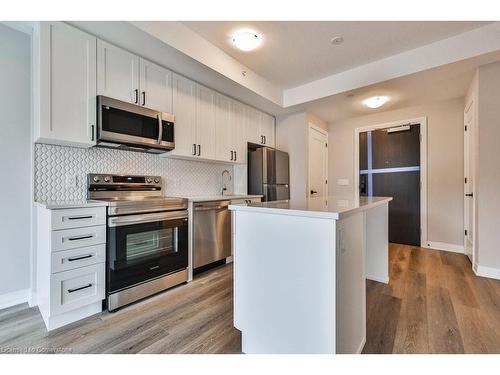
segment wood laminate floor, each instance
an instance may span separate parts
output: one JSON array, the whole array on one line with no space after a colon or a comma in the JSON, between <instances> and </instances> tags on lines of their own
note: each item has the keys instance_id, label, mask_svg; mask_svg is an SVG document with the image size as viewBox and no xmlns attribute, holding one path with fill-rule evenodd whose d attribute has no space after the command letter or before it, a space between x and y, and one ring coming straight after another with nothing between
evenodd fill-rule
<instances>
[{"instance_id":1,"label":"wood laminate floor","mask_svg":"<svg viewBox=\"0 0 500 375\"><path fill-rule=\"evenodd\" d=\"M390 281L388 285L367 280L367 340L363 353L500 353L500 281L475 276L467 258L463 255L402 245L390 244ZM29 308L26 304L0 310L0 353L181 353L241 353L241 334L233 327L232 304L232 264L202 274L192 282L128 307L112 314L105 312L48 333L37 308Z\"/></svg>"},{"instance_id":2,"label":"wood laminate floor","mask_svg":"<svg viewBox=\"0 0 500 375\"><path fill-rule=\"evenodd\" d=\"M192 282L178 287L113 313L105 312L50 332L46 331L43 321L37 308L30 308L25 304L0 311L0 353L30 352L51 353L241 353L241 340L239 331L233 327L232 301L232 265L226 265L202 274Z\"/></svg>"},{"instance_id":3,"label":"wood laminate floor","mask_svg":"<svg viewBox=\"0 0 500 375\"><path fill-rule=\"evenodd\" d=\"M466 255L390 243L390 281L389 285L367 280L367 341L362 353L500 353L500 281L476 276L471 269L471 264Z\"/></svg>"}]
</instances>

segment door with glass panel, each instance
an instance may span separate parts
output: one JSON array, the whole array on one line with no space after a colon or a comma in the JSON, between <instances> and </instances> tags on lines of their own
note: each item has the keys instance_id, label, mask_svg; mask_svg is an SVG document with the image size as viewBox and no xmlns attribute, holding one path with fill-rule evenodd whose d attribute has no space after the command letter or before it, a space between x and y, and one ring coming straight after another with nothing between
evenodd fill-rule
<instances>
[{"instance_id":1,"label":"door with glass panel","mask_svg":"<svg viewBox=\"0 0 500 375\"><path fill-rule=\"evenodd\" d=\"M389 205L389 242L420 246L421 231L420 222L420 124L413 124L391 128L372 130L360 133L359 138L359 180L360 196L389 196L394 198Z\"/></svg>"},{"instance_id":2,"label":"door with glass panel","mask_svg":"<svg viewBox=\"0 0 500 375\"><path fill-rule=\"evenodd\" d=\"M108 227L108 249L107 253L108 261L108 292L113 292L187 267L188 261L188 229L187 218L161 220L136 224Z\"/></svg>"}]
</instances>

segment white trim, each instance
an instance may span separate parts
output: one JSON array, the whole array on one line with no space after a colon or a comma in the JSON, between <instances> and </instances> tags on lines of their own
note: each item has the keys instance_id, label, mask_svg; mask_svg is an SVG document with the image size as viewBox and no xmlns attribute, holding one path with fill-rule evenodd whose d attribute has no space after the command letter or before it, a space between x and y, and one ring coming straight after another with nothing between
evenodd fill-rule
<instances>
[{"instance_id":1,"label":"white trim","mask_svg":"<svg viewBox=\"0 0 500 375\"><path fill-rule=\"evenodd\" d=\"M423 247L437 250L441 250L451 252L464 254L464 246L455 244L445 243L439 242L427 241L426 245L421 247Z\"/></svg>"},{"instance_id":2,"label":"white trim","mask_svg":"<svg viewBox=\"0 0 500 375\"><path fill-rule=\"evenodd\" d=\"M360 345L357 350L356 354L361 354L363 349L364 349L364 347L366 343L366 333L365 331L365 336L362 341Z\"/></svg>"},{"instance_id":3,"label":"white trim","mask_svg":"<svg viewBox=\"0 0 500 375\"><path fill-rule=\"evenodd\" d=\"M24 290L20 290L0 295L0 309L4 309L13 306L24 303L28 301L28 297L30 293L30 289L22 289Z\"/></svg>"},{"instance_id":4,"label":"white trim","mask_svg":"<svg viewBox=\"0 0 500 375\"><path fill-rule=\"evenodd\" d=\"M372 276L371 276L367 274L365 277L366 279L382 283L387 284L390 282L389 277L383 278Z\"/></svg>"},{"instance_id":5,"label":"white trim","mask_svg":"<svg viewBox=\"0 0 500 375\"><path fill-rule=\"evenodd\" d=\"M325 136L326 140L327 147L325 147L326 156L325 161L325 170L324 172L325 176L325 180L328 181L328 171L329 171L328 167L329 151L328 152L329 135L327 131L319 127L312 122L308 122L307 137L307 144L306 148L307 156L306 154L307 162L307 177L306 196L310 198L310 173L311 169L309 155L310 150L309 149L311 134L311 129L312 129ZM328 184L325 184L326 195L328 195L329 188Z\"/></svg>"},{"instance_id":6,"label":"white trim","mask_svg":"<svg viewBox=\"0 0 500 375\"><path fill-rule=\"evenodd\" d=\"M475 265L475 269L473 268L476 274L476 275L484 277L496 279L500 280L500 269L496 268L487 267L478 265Z\"/></svg>"},{"instance_id":7,"label":"white trim","mask_svg":"<svg viewBox=\"0 0 500 375\"><path fill-rule=\"evenodd\" d=\"M421 185L420 196L421 236L420 240L422 245L427 243L427 160L427 116L416 118L408 119L362 127L356 128L354 130L354 195L355 201L359 201L359 134L371 130L383 129L388 128L411 124L420 124L420 132L421 136L420 149L420 173Z\"/></svg>"}]
</instances>

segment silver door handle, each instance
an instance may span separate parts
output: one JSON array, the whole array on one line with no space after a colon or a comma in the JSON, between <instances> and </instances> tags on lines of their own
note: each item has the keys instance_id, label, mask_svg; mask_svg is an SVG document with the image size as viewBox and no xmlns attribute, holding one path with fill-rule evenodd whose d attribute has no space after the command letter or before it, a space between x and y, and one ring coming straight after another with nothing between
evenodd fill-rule
<instances>
[{"instance_id":1,"label":"silver door handle","mask_svg":"<svg viewBox=\"0 0 500 375\"><path fill-rule=\"evenodd\" d=\"M160 144L162 139L163 134L163 129L162 122L161 113L158 113L157 118L158 116L158 127L159 133L158 140L158 144Z\"/></svg>"}]
</instances>

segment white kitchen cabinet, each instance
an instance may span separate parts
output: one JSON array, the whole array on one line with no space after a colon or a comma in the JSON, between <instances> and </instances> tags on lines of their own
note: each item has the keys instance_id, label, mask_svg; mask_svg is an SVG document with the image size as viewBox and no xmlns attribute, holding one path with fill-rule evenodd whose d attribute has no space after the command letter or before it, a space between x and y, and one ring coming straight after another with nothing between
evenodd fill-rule
<instances>
[{"instance_id":1,"label":"white kitchen cabinet","mask_svg":"<svg viewBox=\"0 0 500 375\"><path fill-rule=\"evenodd\" d=\"M89 147L95 145L96 107L96 38L62 22L41 22L35 27L33 39L33 59L34 73L33 80L35 109L34 113L35 133L35 142L83 147Z\"/></svg>"},{"instance_id":2,"label":"white kitchen cabinet","mask_svg":"<svg viewBox=\"0 0 500 375\"><path fill-rule=\"evenodd\" d=\"M172 113L172 72L162 67L147 60L141 58L139 63L140 69L140 91L139 104L146 107L167 113Z\"/></svg>"},{"instance_id":3,"label":"white kitchen cabinet","mask_svg":"<svg viewBox=\"0 0 500 375\"><path fill-rule=\"evenodd\" d=\"M245 134L245 105L239 102L232 100L231 119L231 141L233 145L235 154L234 157L234 161L237 163L246 163L247 149L247 142Z\"/></svg>"},{"instance_id":4,"label":"white kitchen cabinet","mask_svg":"<svg viewBox=\"0 0 500 375\"><path fill-rule=\"evenodd\" d=\"M249 106L245 106L245 128L246 140L251 143L258 144L263 144L263 139L262 134L260 130L260 126L262 114L261 112Z\"/></svg>"},{"instance_id":5,"label":"white kitchen cabinet","mask_svg":"<svg viewBox=\"0 0 500 375\"><path fill-rule=\"evenodd\" d=\"M233 133L232 128L232 100L224 95L216 94L215 113L216 135L216 156L217 160L230 162L234 160L234 153L235 149L232 137Z\"/></svg>"},{"instance_id":6,"label":"white kitchen cabinet","mask_svg":"<svg viewBox=\"0 0 500 375\"><path fill-rule=\"evenodd\" d=\"M139 78L139 62L140 58L136 55L103 41L98 39L97 44L97 91L98 95L102 95L123 101L132 103L139 104L140 89Z\"/></svg>"},{"instance_id":7,"label":"white kitchen cabinet","mask_svg":"<svg viewBox=\"0 0 500 375\"><path fill-rule=\"evenodd\" d=\"M172 84L173 88L172 101L172 110L175 117L174 138L175 136L175 149L167 155L190 156L194 157L197 153L196 140L196 83L186 78L176 74L173 74Z\"/></svg>"},{"instance_id":8,"label":"white kitchen cabinet","mask_svg":"<svg viewBox=\"0 0 500 375\"><path fill-rule=\"evenodd\" d=\"M263 144L270 147L275 147L275 128L274 117L271 116L265 113L261 113L261 122L260 126L262 137L263 135L264 142Z\"/></svg>"},{"instance_id":9,"label":"white kitchen cabinet","mask_svg":"<svg viewBox=\"0 0 500 375\"><path fill-rule=\"evenodd\" d=\"M216 137L215 114L215 99L216 93L212 90L201 85L197 85L196 110L196 132L197 156L206 159L216 159Z\"/></svg>"}]
</instances>

